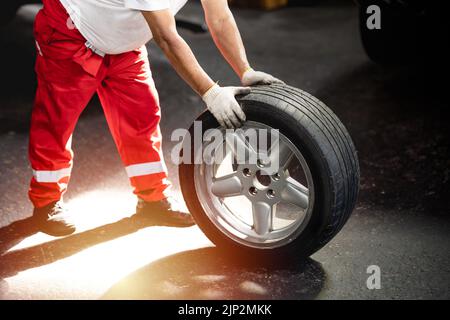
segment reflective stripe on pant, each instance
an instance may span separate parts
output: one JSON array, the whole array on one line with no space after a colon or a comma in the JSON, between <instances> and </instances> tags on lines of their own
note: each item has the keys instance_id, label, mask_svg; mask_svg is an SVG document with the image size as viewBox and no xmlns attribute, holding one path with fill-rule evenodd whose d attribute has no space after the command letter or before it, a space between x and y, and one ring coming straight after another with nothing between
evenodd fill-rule
<instances>
[{"instance_id":1,"label":"reflective stripe on pant","mask_svg":"<svg viewBox=\"0 0 450 320\"><path fill-rule=\"evenodd\" d=\"M144 200L155 201L165 198L169 184L167 180L167 170L163 159L161 145L161 134L159 128L160 113L158 97L151 74L145 46L134 51L118 55L94 56L85 46L85 41L77 31L70 33L59 32L58 25L46 23L51 19L45 14L37 14L35 26L35 36L40 49L37 56L36 67L38 86L32 115L29 153L33 174L30 186L29 195L35 207L41 207L60 199L67 188L72 164L71 137L79 116L93 95L97 92L103 107L107 121L135 193ZM89 61L94 59L94 63L88 65ZM48 0L43 3L48 6Z\"/></svg>"}]
</instances>

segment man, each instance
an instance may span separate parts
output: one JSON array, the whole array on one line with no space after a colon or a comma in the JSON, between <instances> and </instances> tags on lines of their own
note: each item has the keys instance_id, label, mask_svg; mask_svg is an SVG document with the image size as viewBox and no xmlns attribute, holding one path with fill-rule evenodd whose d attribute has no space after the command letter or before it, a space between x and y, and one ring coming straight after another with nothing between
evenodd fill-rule
<instances>
[{"instance_id":1,"label":"man","mask_svg":"<svg viewBox=\"0 0 450 320\"><path fill-rule=\"evenodd\" d=\"M34 29L38 54L36 64L38 85L32 117L29 152L33 175L30 186L29 195L34 207L34 215L39 219L41 230L51 235L60 236L72 234L76 227L66 219L62 198L68 184L72 165L71 136L79 116L93 95L98 94L109 126L138 201L136 214L158 223L175 226L189 226L195 224L190 214L179 211L174 207L168 189L167 170L163 159L159 126L160 114L158 95L152 79L145 43L153 38L179 74L204 101L207 107L221 125L231 128L239 126L246 118L234 95L249 93L249 87L221 87L210 78L201 67L189 47L176 31L174 15L188 0L43 0L44 6L37 15ZM226 0L202 0L206 21L215 43L225 58L246 86L262 83L268 84L281 81L265 73L254 71L249 65L239 32Z\"/></svg>"}]
</instances>

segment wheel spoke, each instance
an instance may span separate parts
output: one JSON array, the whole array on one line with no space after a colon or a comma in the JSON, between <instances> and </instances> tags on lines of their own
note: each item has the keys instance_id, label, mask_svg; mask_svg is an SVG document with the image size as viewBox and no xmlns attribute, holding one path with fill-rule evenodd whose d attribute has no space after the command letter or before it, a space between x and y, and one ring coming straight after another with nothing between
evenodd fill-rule
<instances>
[{"instance_id":1,"label":"wheel spoke","mask_svg":"<svg viewBox=\"0 0 450 320\"><path fill-rule=\"evenodd\" d=\"M256 162L257 154L253 147L247 142L245 136L242 131L239 129L234 132L226 134L226 142L228 146L231 150L236 159L240 164ZM248 158L248 162L247 161Z\"/></svg>"},{"instance_id":2,"label":"wheel spoke","mask_svg":"<svg viewBox=\"0 0 450 320\"><path fill-rule=\"evenodd\" d=\"M281 193L281 197L284 201L295 205L301 207L299 208L305 209L308 207L309 199L309 192L307 188L291 177L286 178L286 186Z\"/></svg>"},{"instance_id":3,"label":"wheel spoke","mask_svg":"<svg viewBox=\"0 0 450 320\"><path fill-rule=\"evenodd\" d=\"M241 182L239 178L233 173L219 178L216 178L211 185L211 192L215 195L222 198L240 195L242 192L243 187Z\"/></svg>"},{"instance_id":4,"label":"wheel spoke","mask_svg":"<svg viewBox=\"0 0 450 320\"><path fill-rule=\"evenodd\" d=\"M253 225L255 232L259 235L264 235L270 232L270 230L272 227L272 220L273 214L275 210L275 206L268 204L264 202L255 202L252 207L253 219Z\"/></svg>"},{"instance_id":5,"label":"wheel spoke","mask_svg":"<svg viewBox=\"0 0 450 320\"><path fill-rule=\"evenodd\" d=\"M279 168L285 168L288 166L294 155L293 151L291 150L287 144L280 140L278 140L270 147L269 157L272 168L274 165L278 165Z\"/></svg>"}]
</instances>

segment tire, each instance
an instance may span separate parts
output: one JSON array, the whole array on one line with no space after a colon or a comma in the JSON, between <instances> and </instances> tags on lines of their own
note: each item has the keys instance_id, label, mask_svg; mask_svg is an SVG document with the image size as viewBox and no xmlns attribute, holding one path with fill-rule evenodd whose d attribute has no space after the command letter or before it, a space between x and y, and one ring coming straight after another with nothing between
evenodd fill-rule
<instances>
[{"instance_id":1,"label":"tire","mask_svg":"<svg viewBox=\"0 0 450 320\"><path fill-rule=\"evenodd\" d=\"M313 206L306 209L311 211L310 218L304 224L301 232L285 239L282 246L272 244L268 247L256 247L235 240L218 228L208 215L199 196L198 177L194 176L199 164L183 163L179 165L179 175L182 192L188 208L200 228L214 244L233 256L250 257L254 260L268 262L280 257L285 258L305 258L320 249L338 233L347 221L356 203L359 187L359 165L354 145L346 129L333 112L316 98L301 90L286 85L254 86L252 93L238 98L247 117L247 122L260 123L279 130L281 136L286 137L299 152L306 163L313 182L313 189L309 189L309 195L314 194ZM220 126L209 112L204 112L197 120L202 122L202 134L209 130ZM195 153L194 141L189 144L191 155ZM194 135L194 125L188 132Z\"/></svg>"},{"instance_id":2,"label":"tire","mask_svg":"<svg viewBox=\"0 0 450 320\"><path fill-rule=\"evenodd\" d=\"M423 49L416 43L422 38L418 36L422 31L423 27L419 16L416 12L415 8L406 7L396 2L390 3L383 1L377 1L373 2L361 1L362 3L359 8L359 25L361 40L365 51L371 60L377 63L386 65L395 64L406 64L416 60L420 56L419 52ZM369 29L367 26L367 20L370 16L367 12L367 8L375 3L380 8L381 20L381 29Z\"/></svg>"}]
</instances>

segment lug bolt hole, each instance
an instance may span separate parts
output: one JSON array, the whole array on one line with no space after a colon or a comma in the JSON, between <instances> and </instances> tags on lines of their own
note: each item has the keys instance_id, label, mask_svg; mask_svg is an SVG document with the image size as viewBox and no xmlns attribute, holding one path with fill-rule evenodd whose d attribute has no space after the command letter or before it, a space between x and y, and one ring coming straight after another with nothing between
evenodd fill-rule
<instances>
[{"instance_id":1,"label":"lug bolt hole","mask_svg":"<svg viewBox=\"0 0 450 320\"><path fill-rule=\"evenodd\" d=\"M275 191L271 189L270 188L267 192L267 196L270 198L274 198L275 196Z\"/></svg>"},{"instance_id":2,"label":"lug bolt hole","mask_svg":"<svg viewBox=\"0 0 450 320\"><path fill-rule=\"evenodd\" d=\"M273 179L277 181L280 180L281 177L279 173L277 173L273 175Z\"/></svg>"},{"instance_id":3,"label":"lug bolt hole","mask_svg":"<svg viewBox=\"0 0 450 320\"><path fill-rule=\"evenodd\" d=\"M249 168L245 168L244 170L243 168L243 172L244 176L248 177L251 176L251 170Z\"/></svg>"},{"instance_id":4,"label":"lug bolt hole","mask_svg":"<svg viewBox=\"0 0 450 320\"><path fill-rule=\"evenodd\" d=\"M254 196L256 195L258 191L257 190L255 187L250 187L249 189L249 193Z\"/></svg>"},{"instance_id":5,"label":"lug bolt hole","mask_svg":"<svg viewBox=\"0 0 450 320\"><path fill-rule=\"evenodd\" d=\"M258 159L257 162L257 166L261 168L262 168L266 165L260 160L262 159Z\"/></svg>"}]
</instances>

